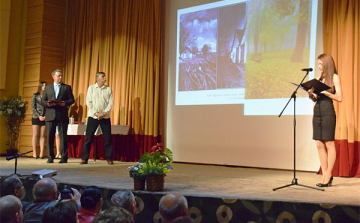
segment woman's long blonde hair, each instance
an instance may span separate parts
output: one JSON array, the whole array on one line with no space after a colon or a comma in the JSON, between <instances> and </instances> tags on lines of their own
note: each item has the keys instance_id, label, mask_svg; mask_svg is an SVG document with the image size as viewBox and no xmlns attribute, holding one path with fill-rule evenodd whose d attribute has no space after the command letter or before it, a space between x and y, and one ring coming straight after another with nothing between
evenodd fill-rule
<instances>
[{"instance_id":1,"label":"woman's long blonde hair","mask_svg":"<svg viewBox=\"0 0 360 223\"><path fill-rule=\"evenodd\" d=\"M333 75L336 74L337 74L337 72L334 61L331 55L327 54L324 53L324 54L319 55L317 59L319 59L322 61L323 71L321 74L321 78L319 79L325 79L325 84L331 87L331 91L333 94L334 90Z\"/></svg>"}]
</instances>

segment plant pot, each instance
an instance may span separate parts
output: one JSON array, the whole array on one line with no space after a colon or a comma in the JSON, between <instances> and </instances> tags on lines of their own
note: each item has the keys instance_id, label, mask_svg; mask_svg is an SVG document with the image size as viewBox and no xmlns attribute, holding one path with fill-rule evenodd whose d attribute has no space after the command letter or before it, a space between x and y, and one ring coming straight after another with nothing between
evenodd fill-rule
<instances>
[{"instance_id":1,"label":"plant pot","mask_svg":"<svg viewBox=\"0 0 360 223\"><path fill-rule=\"evenodd\" d=\"M164 189L164 187L165 175L150 175L146 177L146 189L149 191L163 191Z\"/></svg>"},{"instance_id":2,"label":"plant pot","mask_svg":"<svg viewBox=\"0 0 360 223\"><path fill-rule=\"evenodd\" d=\"M145 190L145 179L143 180L138 180L134 179L134 190Z\"/></svg>"}]
</instances>

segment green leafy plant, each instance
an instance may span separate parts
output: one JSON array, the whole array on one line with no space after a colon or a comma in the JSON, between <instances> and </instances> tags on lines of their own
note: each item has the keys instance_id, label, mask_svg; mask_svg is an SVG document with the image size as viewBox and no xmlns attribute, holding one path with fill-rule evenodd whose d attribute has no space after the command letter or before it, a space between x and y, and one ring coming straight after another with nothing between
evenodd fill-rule
<instances>
[{"instance_id":1,"label":"green leafy plant","mask_svg":"<svg viewBox=\"0 0 360 223\"><path fill-rule=\"evenodd\" d=\"M153 175L161 175L166 174L171 171L172 167L168 164L173 162L173 155L171 150L167 148L163 149L163 143L159 143L157 144L151 148L151 151L143 154L140 159L139 162L144 164L140 170L139 173L146 175L144 176Z\"/></svg>"},{"instance_id":2,"label":"green leafy plant","mask_svg":"<svg viewBox=\"0 0 360 223\"><path fill-rule=\"evenodd\" d=\"M144 165L143 163L139 163L139 164L131 166L130 165L127 169L129 172L130 177L134 179L135 180L145 180L146 176L144 173L140 173L140 171L143 167Z\"/></svg>"},{"instance_id":3,"label":"green leafy plant","mask_svg":"<svg viewBox=\"0 0 360 223\"><path fill-rule=\"evenodd\" d=\"M7 134L9 138L7 145L9 145L9 150L16 150L17 152L17 144L16 144L19 138L20 130L20 125L23 121L24 122L27 105L27 103L23 98L19 97L12 97L14 98L5 99L0 101L0 111L1 115L5 116L6 120Z\"/></svg>"}]
</instances>

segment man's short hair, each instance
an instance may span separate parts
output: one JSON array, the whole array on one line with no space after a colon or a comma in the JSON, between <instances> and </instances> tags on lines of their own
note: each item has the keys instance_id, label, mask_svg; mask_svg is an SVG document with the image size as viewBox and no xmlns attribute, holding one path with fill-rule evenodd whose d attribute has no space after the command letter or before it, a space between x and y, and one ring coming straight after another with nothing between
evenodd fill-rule
<instances>
[{"instance_id":1,"label":"man's short hair","mask_svg":"<svg viewBox=\"0 0 360 223\"><path fill-rule=\"evenodd\" d=\"M98 203L101 199L102 198L101 193L99 189L94 187L89 187L84 190L81 196L81 200L80 198L81 203L81 207L85 208L86 209L91 209L95 208Z\"/></svg>"},{"instance_id":2,"label":"man's short hair","mask_svg":"<svg viewBox=\"0 0 360 223\"><path fill-rule=\"evenodd\" d=\"M162 217L166 219L174 219L178 217L184 216L187 214L186 211L188 209L188 205L187 201L185 197L179 193L175 192L172 192L167 194L160 199L159 206L159 210ZM164 204L168 201L165 200L172 200L171 205Z\"/></svg>"},{"instance_id":3,"label":"man's short hair","mask_svg":"<svg viewBox=\"0 0 360 223\"><path fill-rule=\"evenodd\" d=\"M22 204L20 200L16 196L12 195L7 195L5 196L0 198L0 222L2 223L6 223L11 221L15 217L18 212L19 215L21 211L22 213Z\"/></svg>"},{"instance_id":4,"label":"man's short hair","mask_svg":"<svg viewBox=\"0 0 360 223\"><path fill-rule=\"evenodd\" d=\"M56 73L57 72L63 73L62 72L62 70L60 69L55 69L51 74L53 77Z\"/></svg>"},{"instance_id":5,"label":"man's short hair","mask_svg":"<svg viewBox=\"0 0 360 223\"><path fill-rule=\"evenodd\" d=\"M111 200L111 204L114 206L121 207L131 212L131 206L134 201L135 201L135 197L131 191L118 191L112 196Z\"/></svg>"},{"instance_id":6,"label":"man's short hair","mask_svg":"<svg viewBox=\"0 0 360 223\"><path fill-rule=\"evenodd\" d=\"M93 219L92 223L132 223L134 222L133 217L130 212L129 212L123 208L115 206L112 206L106 210L101 212Z\"/></svg>"},{"instance_id":7,"label":"man's short hair","mask_svg":"<svg viewBox=\"0 0 360 223\"><path fill-rule=\"evenodd\" d=\"M15 195L15 189L20 189L23 185L21 180L15 175L11 175L4 180L1 185L1 196L10 195Z\"/></svg>"},{"instance_id":8,"label":"man's short hair","mask_svg":"<svg viewBox=\"0 0 360 223\"><path fill-rule=\"evenodd\" d=\"M43 179L38 181L33 187L33 196L36 201L44 200L49 201L51 200L47 200L48 197L53 195L53 193L57 191L57 186L54 180L50 178L45 178Z\"/></svg>"},{"instance_id":9,"label":"man's short hair","mask_svg":"<svg viewBox=\"0 0 360 223\"><path fill-rule=\"evenodd\" d=\"M104 75L106 74L103 72L97 72L95 76L95 80L97 80L98 76L103 74Z\"/></svg>"},{"instance_id":10,"label":"man's short hair","mask_svg":"<svg viewBox=\"0 0 360 223\"><path fill-rule=\"evenodd\" d=\"M55 223L64 223L62 222L71 223L77 223L77 207L73 202L69 201L65 202L58 202L55 206L47 208L44 212L44 213L42 217L42 223L50 223L48 222Z\"/></svg>"}]
</instances>

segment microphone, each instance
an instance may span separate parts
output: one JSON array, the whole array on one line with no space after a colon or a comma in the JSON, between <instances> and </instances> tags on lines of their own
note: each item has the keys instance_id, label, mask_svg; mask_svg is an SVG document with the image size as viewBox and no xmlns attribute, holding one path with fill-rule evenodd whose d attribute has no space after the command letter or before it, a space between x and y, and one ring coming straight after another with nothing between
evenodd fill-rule
<instances>
[{"instance_id":1,"label":"microphone","mask_svg":"<svg viewBox=\"0 0 360 223\"><path fill-rule=\"evenodd\" d=\"M304 68L300 70L303 71L310 72L314 70L311 68Z\"/></svg>"}]
</instances>

